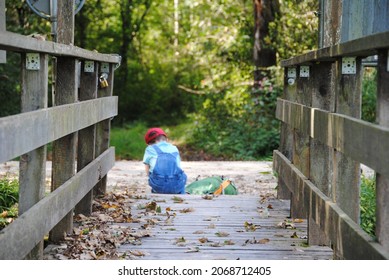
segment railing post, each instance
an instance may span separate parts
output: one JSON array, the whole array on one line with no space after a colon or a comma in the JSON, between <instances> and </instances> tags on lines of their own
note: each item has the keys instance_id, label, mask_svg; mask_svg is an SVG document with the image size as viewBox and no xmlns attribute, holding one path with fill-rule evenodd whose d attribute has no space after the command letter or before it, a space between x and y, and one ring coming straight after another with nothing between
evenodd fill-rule
<instances>
[{"instance_id":1,"label":"railing post","mask_svg":"<svg viewBox=\"0 0 389 280\"><path fill-rule=\"evenodd\" d=\"M322 62L319 64L311 67L312 91L312 107L326 110L330 112L334 112L334 101L333 74L334 68L332 62ZM332 170L332 150L326 145L320 142L313 137L310 142L310 174L309 178L322 192L328 196L330 190ZM316 204L312 203L310 206L308 222L308 242L312 245L328 245L328 238L320 227L320 216L317 212Z\"/></svg>"},{"instance_id":2,"label":"railing post","mask_svg":"<svg viewBox=\"0 0 389 280\"><path fill-rule=\"evenodd\" d=\"M111 120L104 120L96 125L96 156L98 156L108 149L109 147ZM105 97L112 96L113 91L114 75L114 69L112 64L109 64L109 71L107 80L108 86L104 88L99 87L98 92L98 97ZM104 176L98 184L94 188L94 196L100 195L104 195L106 193L107 185L107 176ZM101 63L99 63L99 73L102 73L101 67Z\"/></svg>"},{"instance_id":3,"label":"railing post","mask_svg":"<svg viewBox=\"0 0 389 280\"><path fill-rule=\"evenodd\" d=\"M6 22L5 5L5 0L0 0L0 31L5 31L6 29ZM6 63L6 51L2 50L0 50L0 63Z\"/></svg>"},{"instance_id":4,"label":"railing post","mask_svg":"<svg viewBox=\"0 0 389 280\"><path fill-rule=\"evenodd\" d=\"M335 150L334 151L333 167L334 166L332 197L333 201L337 203L339 207L357 223L359 223L360 211L359 207L360 203L360 164L349 157ZM363 68L362 67L361 58L356 58L355 63L355 74L342 74L342 59L337 61L337 74L335 87L336 89L336 100L335 113L337 113L361 119L361 104Z\"/></svg>"},{"instance_id":5,"label":"railing post","mask_svg":"<svg viewBox=\"0 0 389 280\"><path fill-rule=\"evenodd\" d=\"M282 153L284 155L291 161L293 156L293 135L292 130L288 124L281 122L280 133L280 144L279 149ZM282 199L291 199L291 193L290 191L284 182L281 176L279 178L278 176L277 198ZM290 96L287 81L287 68L284 68L284 85L283 99L289 100Z\"/></svg>"},{"instance_id":6,"label":"railing post","mask_svg":"<svg viewBox=\"0 0 389 280\"><path fill-rule=\"evenodd\" d=\"M77 135L75 132L58 140L53 143L52 180L52 190L54 190L63 184L75 174L76 141ZM77 102L77 79L76 74L77 62L75 58L57 57L55 89L55 105L61 105ZM74 28L74 10L73 1L58 1L58 15L57 38L57 43L69 44L73 44ZM57 242L64 239L66 233L71 233L73 226L73 211L71 211L56 225L50 233L50 241Z\"/></svg>"},{"instance_id":7,"label":"railing post","mask_svg":"<svg viewBox=\"0 0 389 280\"><path fill-rule=\"evenodd\" d=\"M294 129L293 154L293 164L301 171L303 175L309 178L310 172L310 135L306 134L298 129ZM297 93L295 97L296 101L300 104L307 106L311 106L312 100L311 92L312 88L312 80L308 77L302 77L300 73L301 66L296 68L296 77ZM301 218L306 219L308 216L307 207L303 207L300 205L305 205L304 201L306 198L301 194L293 194L291 202L291 218ZM294 116L297 118L302 118L301 114L300 116Z\"/></svg>"},{"instance_id":8,"label":"railing post","mask_svg":"<svg viewBox=\"0 0 389 280\"><path fill-rule=\"evenodd\" d=\"M46 146L44 146L39 148L21 156L19 162L20 166L19 179L19 215L21 215L44 197L45 191L46 167ZM39 63L39 69L33 70L26 70L26 54L22 54L22 85L21 108L21 112L26 112L40 109L47 108L48 98L48 55L40 54ZM28 259L43 259L43 240L25 257Z\"/></svg>"},{"instance_id":9,"label":"railing post","mask_svg":"<svg viewBox=\"0 0 389 280\"><path fill-rule=\"evenodd\" d=\"M77 164L77 171L79 171L91 162L92 162L95 157L95 140L96 126L92 125L78 132L78 141ZM97 72L97 63L93 61L88 61L90 62L83 61L81 65L80 82L80 88L79 97L80 101L83 101L91 99L95 99L97 96L97 81L98 77ZM76 205L75 212L77 214L89 215L92 213L92 209L93 189ZM84 67L87 62L91 67ZM89 72L85 72L88 70Z\"/></svg>"},{"instance_id":10,"label":"railing post","mask_svg":"<svg viewBox=\"0 0 389 280\"><path fill-rule=\"evenodd\" d=\"M378 173L376 175L376 203L377 201L376 210L376 235L379 243L389 251L389 178L388 178ZM378 57L378 73L377 96L377 121L379 125L389 127L389 83L388 60L388 48L383 50L379 50Z\"/></svg>"}]
</instances>

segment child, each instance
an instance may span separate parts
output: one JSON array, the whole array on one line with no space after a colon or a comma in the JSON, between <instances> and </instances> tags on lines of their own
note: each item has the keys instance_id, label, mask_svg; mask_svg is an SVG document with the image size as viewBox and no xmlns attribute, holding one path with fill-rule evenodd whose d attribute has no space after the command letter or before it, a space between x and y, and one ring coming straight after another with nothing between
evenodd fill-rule
<instances>
[{"instance_id":1,"label":"child","mask_svg":"<svg viewBox=\"0 0 389 280\"><path fill-rule=\"evenodd\" d=\"M160 128L150 128L145 135L145 141L148 146L145 151L143 162L145 164L146 172L149 177L149 184L152 188L152 193L179 194L185 194L185 186L187 177L181 168L181 162L179 152L177 147L167 142L167 134Z\"/></svg>"}]
</instances>

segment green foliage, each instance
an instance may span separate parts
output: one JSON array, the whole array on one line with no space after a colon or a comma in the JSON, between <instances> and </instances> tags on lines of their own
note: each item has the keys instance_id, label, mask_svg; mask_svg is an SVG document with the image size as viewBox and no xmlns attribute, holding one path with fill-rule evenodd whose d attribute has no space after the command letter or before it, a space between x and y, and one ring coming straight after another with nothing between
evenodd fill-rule
<instances>
[{"instance_id":1,"label":"green foliage","mask_svg":"<svg viewBox=\"0 0 389 280\"><path fill-rule=\"evenodd\" d=\"M376 68L370 68L364 67L364 75L362 85L362 120L374 123L376 122L376 111L377 91L377 81L376 83L377 76L377 72Z\"/></svg>"},{"instance_id":2,"label":"green foliage","mask_svg":"<svg viewBox=\"0 0 389 280\"><path fill-rule=\"evenodd\" d=\"M258 159L266 156L270 156L273 150L278 146L279 138L279 122L274 118L275 110L276 98L280 95L281 89L274 86L268 79L264 78L259 87L251 92L247 89L242 89L239 97L240 103L235 102L234 98L229 98L228 92L223 100L214 96L210 96L204 104L203 114L199 119L199 124L194 132L193 145L203 149L217 156L225 155L228 158L239 160L249 160Z\"/></svg>"},{"instance_id":3,"label":"green foliage","mask_svg":"<svg viewBox=\"0 0 389 280\"><path fill-rule=\"evenodd\" d=\"M375 178L368 178L362 175L361 180L360 206L361 223L361 227L371 236L375 236L376 212L376 191Z\"/></svg>"},{"instance_id":4,"label":"green foliage","mask_svg":"<svg viewBox=\"0 0 389 280\"><path fill-rule=\"evenodd\" d=\"M111 131L111 145L115 147L115 152L117 159L134 160L142 160L143 156L146 146L144 139L144 135L148 128L145 124L141 123L136 123L132 124L128 124L122 127L113 127Z\"/></svg>"},{"instance_id":5,"label":"green foliage","mask_svg":"<svg viewBox=\"0 0 389 280\"><path fill-rule=\"evenodd\" d=\"M269 25L270 33L269 37L265 41L266 43L274 47L277 51L279 59L287 59L296 55L299 55L313 49L317 49L318 43L318 18L315 14L318 10L319 1L315 0L280 0L280 5L281 11L276 20Z\"/></svg>"},{"instance_id":6,"label":"green foliage","mask_svg":"<svg viewBox=\"0 0 389 280\"><path fill-rule=\"evenodd\" d=\"M9 210L14 204L18 202L18 200L19 184L17 180L13 180L8 178L0 178L0 213L4 211Z\"/></svg>"}]
</instances>

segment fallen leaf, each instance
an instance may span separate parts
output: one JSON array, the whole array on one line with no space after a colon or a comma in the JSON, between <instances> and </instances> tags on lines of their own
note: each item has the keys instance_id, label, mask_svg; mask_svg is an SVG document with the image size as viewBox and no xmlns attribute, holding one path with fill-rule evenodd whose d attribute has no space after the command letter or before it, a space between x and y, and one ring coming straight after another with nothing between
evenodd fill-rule
<instances>
[{"instance_id":1,"label":"fallen leaf","mask_svg":"<svg viewBox=\"0 0 389 280\"><path fill-rule=\"evenodd\" d=\"M176 196L173 196L172 200L176 203L183 203L184 201L184 199L180 197Z\"/></svg>"},{"instance_id":2,"label":"fallen leaf","mask_svg":"<svg viewBox=\"0 0 389 280\"><path fill-rule=\"evenodd\" d=\"M208 238L204 237L199 239L198 239L200 243L205 243L209 242Z\"/></svg>"},{"instance_id":3,"label":"fallen leaf","mask_svg":"<svg viewBox=\"0 0 389 280\"><path fill-rule=\"evenodd\" d=\"M267 207L269 209L273 209L273 207L270 203Z\"/></svg>"},{"instance_id":4,"label":"fallen leaf","mask_svg":"<svg viewBox=\"0 0 389 280\"><path fill-rule=\"evenodd\" d=\"M257 230L258 229L262 227L259 225L255 225L252 223L245 221L244 226L246 231L252 231L252 232Z\"/></svg>"},{"instance_id":5,"label":"fallen leaf","mask_svg":"<svg viewBox=\"0 0 389 280\"><path fill-rule=\"evenodd\" d=\"M215 242L213 243L212 243L208 246L215 247L222 247L223 245L219 243L221 242Z\"/></svg>"},{"instance_id":6,"label":"fallen leaf","mask_svg":"<svg viewBox=\"0 0 389 280\"><path fill-rule=\"evenodd\" d=\"M298 237L296 232L295 231L291 237L292 238L298 238Z\"/></svg>"},{"instance_id":7,"label":"fallen leaf","mask_svg":"<svg viewBox=\"0 0 389 280\"><path fill-rule=\"evenodd\" d=\"M225 232L224 232L219 231L214 234L217 235L219 237L225 237L231 235L229 233Z\"/></svg>"},{"instance_id":8,"label":"fallen leaf","mask_svg":"<svg viewBox=\"0 0 389 280\"><path fill-rule=\"evenodd\" d=\"M138 250L131 250L130 253L131 254L138 257L146 256L147 254L148 253Z\"/></svg>"},{"instance_id":9,"label":"fallen leaf","mask_svg":"<svg viewBox=\"0 0 389 280\"><path fill-rule=\"evenodd\" d=\"M199 230L194 232L192 233L194 234L203 234L206 232Z\"/></svg>"},{"instance_id":10,"label":"fallen leaf","mask_svg":"<svg viewBox=\"0 0 389 280\"><path fill-rule=\"evenodd\" d=\"M302 219L294 219L293 222L296 223L302 223L305 221Z\"/></svg>"},{"instance_id":11,"label":"fallen leaf","mask_svg":"<svg viewBox=\"0 0 389 280\"><path fill-rule=\"evenodd\" d=\"M231 240L225 240L224 243L226 245L236 245L234 244L236 243Z\"/></svg>"},{"instance_id":12,"label":"fallen leaf","mask_svg":"<svg viewBox=\"0 0 389 280\"><path fill-rule=\"evenodd\" d=\"M186 253L192 253L199 252L200 251L199 247L192 247L194 248L189 248L189 249L184 252Z\"/></svg>"},{"instance_id":13,"label":"fallen leaf","mask_svg":"<svg viewBox=\"0 0 389 280\"><path fill-rule=\"evenodd\" d=\"M266 238L262 239L257 242L260 244L265 244L269 242L270 240Z\"/></svg>"},{"instance_id":14,"label":"fallen leaf","mask_svg":"<svg viewBox=\"0 0 389 280\"><path fill-rule=\"evenodd\" d=\"M180 238L176 238L176 243L175 241L176 245L178 243L185 243L186 241L187 240L183 237L178 237Z\"/></svg>"},{"instance_id":15,"label":"fallen leaf","mask_svg":"<svg viewBox=\"0 0 389 280\"><path fill-rule=\"evenodd\" d=\"M181 210L178 211L181 213L187 213L192 212L195 210L192 208L185 208Z\"/></svg>"},{"instance_id":16,"label":"fallen leaf","mask_svg":"<svg viewBox=\"0 0 389 280\"><path fill-rule=\"evenodd\" d=\"M210 195L205 195L201 197L204 199L207 200L212 200L214 196Z\"/></svg>"},{"instance_id":17,"label":"fallen leaf","mask_svg":"<svg viewBox=\"0 0 389 280\"><path fill-rule=\"evenodd\" d=\"M212 229L214 229L216 227L215 224L211 223L207 228Z\"/></svg>"}]
</instances>

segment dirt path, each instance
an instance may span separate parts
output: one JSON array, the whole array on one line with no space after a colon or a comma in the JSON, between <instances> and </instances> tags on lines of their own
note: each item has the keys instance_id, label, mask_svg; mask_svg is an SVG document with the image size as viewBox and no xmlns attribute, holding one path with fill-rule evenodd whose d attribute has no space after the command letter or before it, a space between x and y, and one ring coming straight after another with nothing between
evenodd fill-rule
<instances>
[{"instance_id":1,"label":"dirt path","mask_svg":"<svg viewBox=\"0 0 389 280\"><path fill-rule=\"evenodd\" d=\"M183 161L182 166L188 177L188 183L194 182L197 178L201 179L210 176L215 175L224 176L232 180L237 187L240 194L256 194L273 193L276 185L276 179L273 175L272 170L272 162L266 161ZM150 188L148 185L143 163L139 161L117 161L112 169L108 174L108 191L118 191L126 189L132 193L150 193ZM0 164L0 176L7 174L12 177L17 177L19 167L16 161ZM50 186L51 170L51 162L47 162L47 185Z\"/></svg>"},{"instance_id":2,"label":"dirt path","mask_svg":"<svg viewBox=\"0 0 389 280\"><path fill-rule=\"evenodd\" d=\"M274 192L276 181L272 171L272 162L261 162L247 161L243 162L217 161L187 161L182 163L182 167L188 176L188 184L194 181L198 178L200 179L215 175L224 176L232 180L237 187L240 194L258 194ZM110 190L121 189L127 187L130 192L137 193L150 193L150 189L148 185L147 179L142 162L136 161L118 161L108 175L108 184Z\"/></svg>"}]
</instances>

